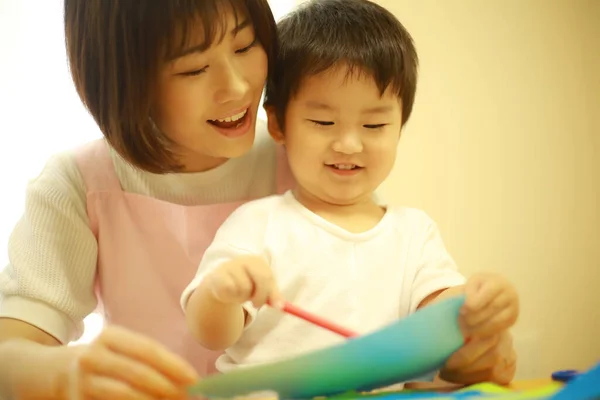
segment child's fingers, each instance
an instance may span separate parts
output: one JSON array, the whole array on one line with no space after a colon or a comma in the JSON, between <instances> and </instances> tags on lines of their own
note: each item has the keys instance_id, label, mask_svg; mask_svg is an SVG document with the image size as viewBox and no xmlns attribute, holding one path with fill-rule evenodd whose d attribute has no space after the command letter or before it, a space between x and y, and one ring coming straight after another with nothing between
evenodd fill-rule
<instances>
[{"instance_id":1,"label":"child's fingers","mask_svg":"<svg viewBox=\"0 0 600 400\"><path fill-rule=\"evenodd\" d=\"M216 298L222 302L229 303L239 301L244 298L244 293L252 290L251 286L244 272L240 273L235 271L220 271L210 275L210 282L213 293Z\"/></svg>"},{"instance_id":2,"label":"child's fingers","mask_svg":"<svg viewBox=\"0 0 600 400\"><path fill-rule=\"evenodd\" d=\"M490 372L486 370L468 373L465 373L459 370L442 370L439 377L445 381L455 383L459 383L463 385L470 385L489 381Z\"/></svg>"},{"instance_id":3,"label":"child's fingers","mask_svg":"<svg viewBox=\"0 0 600 400\"><path fill-rule=\"evenodd\" d=\"M509 306L511 301L511 296L507 293L500 293L500 295L496 297L485 307L476 312L469 312L464 315L464 320L468 328L479 325L492 318L496 314L500 312L505 308Z\"/></svg>"},{"instance_id":4,"label":"child's fingers","mask_svg":"<svg viewBox=\"0 0 600 400\"><path fill-rule=\"evenodd\" d=\"M485 339L484 345L479 348L480 351L471 358L469 363L464 364L461 369L461 372L465 374L469 374L493 368L496 364L498 360L498 354L497 345L499 340L499 336L494 336L488 339ZM477 340L472 343L477 344Z\"/></svg>"},{"instance_id":5,"label":"child's fingers","mask_svg":"<svg viewBox=\"0 0 600 400\"><path fill-rule=\"evenodd\" d=\"M256 308L262 307L267 302L269 294L269 279L265 277L253 277L254 281L254 292L250 299Z\"/></svg>"},{"instance_id":6,"label":"child's fingers","mask_svg":"<svg viewBox=\"0 0 600 400\"><path fill-rule=\"evenodd\" d=\"M208 283L211 290L214 296L221 301L225 301L230 298L235 294L236 288L235 280L233 278L229 273L215 272L207 276Z\"/></svg>"},{"instance_id":7,"label":"child's fingers","mask_svg":"<svg viewBox=\"0 0 600 400\"><path fill-rule=\"evenodd\" d=\"M476 338L461 348L458 352L454 353L441 371L440 376L442 379L453 382L468 384L485 381L489 381L507 385L514 376L516 361L516 354L512 348L512 339L510 334L505 331L504 332L485 339Z\"/></svg>"},{"instance_id":8,"label":"child's fingers","mask_svg":"<svg viewBox=\"0 0 600 400\"><path fill-rule=\"evenodd\" d=\"M471 312L481 310L491 302L501 291L501 285L496 281L485 276L475 276L469 280L465 286L465 294L466 296L464 306L464 311Z\"/></svg>"},{"instance_id":9,"label":"child's fingers","mask_svg":"<svg viewBox=\"0 0 600 400\"><path fill-rule=\"evenodd\" d=\"M476 335L480 336L484 336L493 335L499 332L501 332L513 326L516 321L518 313L515 309L515 307L506 307L498 313L493 316L488 320L483 322L482 323L471 328L471 332L476 332Z\"/></svg>"},{"instance_id":10,"label":"child's fingers","mask_svg":"<svg viewBox=\"0 0 600 400\"><path fill-rule=\"evenodd\" d=\"M285 300L276 283L274 281L269 297L269 304L274 307L276 308L283 309L285 305Z\"/></svg>"},{"instance_id":11,"label":"child's fingers","mask_svg":"<svg viewBox=\"0 0 600 400\"><path fill-rule=\"evenodd\" d=\"M249 272L246 266L243 266L243 268L232 271L230 273L233 279L234 279L236 291L234 300L241 303L247 300L252 298L257 290L258 289L254 278Z\"/></svg>"},{"instance_id":12,"label":"child's fingers","mask_svg":"<svg viewBox=\"0 0 600 400\"><path fill-rule=\"evenodd\" d=\"M483 339L479 339L473 340L466 344L451 356L446 364L446 368L451 369L462 369L472 364L484 354L488 351L496 346L499 340L499 336L493 336Z\"/></svg>"},{"instance_id":13,"label":"child's fingers","mask_svg":"<svg viewBox=\"0 0 600 400\"><path fill-rule=\"evenodd\" d=\"M254 286L254 290L250 299L255 307L260 307L266 304L269 299L272 289L275 283L274 278L270 269L264 265L260 264L246 267L246 271Z\"/></svg>"},{"instance_id":14,"label":"child's fingers","mask_svg":"<svg viewBox=\"0 0 600 400\"><path fill-rule=\"evenodd\" d=\"M474 310L478 308L480 301L480 294L479 294L481 287L483 284L483 278L478 275L469 279L466 284L464 289L465 293L465 302L463 308L465 310Z\"/></svg>"}]
</instances>

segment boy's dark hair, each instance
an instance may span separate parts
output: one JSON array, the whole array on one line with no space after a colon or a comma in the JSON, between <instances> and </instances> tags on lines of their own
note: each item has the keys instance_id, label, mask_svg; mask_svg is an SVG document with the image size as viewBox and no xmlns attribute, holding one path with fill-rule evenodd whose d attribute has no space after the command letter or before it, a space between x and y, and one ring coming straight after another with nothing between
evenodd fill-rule
<instances>
[{"instance_id":1,"label":"boy's dark hair","mask_svg":"<svg viewBox=\"0 0 600 400\"><path fill-rule=\"evenodd\" d=\"M279 53L273 70L268 79L265 100L265 106L273 107L280 126L283 130L285 123L285 111L290 100L296 93L305 78L325 71L339 65L347 65L349 73L364 72L373 77L382 94L389 87L397 93L402 102L402 124L406 123L410 116L414 101L417 81L418 59L412 37L394 15L384 8L368 0L311 0L303 4L296 10L284 17L277 25L279 38Z\"/></svg>"},{"instance_id":2,"label":"boy's dark hair","mask_svg":"<svg viewBox=\"0 0 600 400\"><path fill-rule=\"evenodd\" d=\"M236 19L248 16L252 21L259 41L265 49L269 62L269 71L273 69L277 44L276 25L267 0L64 0L64 15L66 46L71 73L77 92L111 146L129 162L147 171L159 173L176 171L181 168L173 142L155 128L150 118L150 109L153 101L154 89L160 66L177 55L183 48L193 44L190 40L193 26L199 22L204 29L207 47L221 38L226 26L224 9L231 7L236 14Z\"/></svg>"}]
</instances>

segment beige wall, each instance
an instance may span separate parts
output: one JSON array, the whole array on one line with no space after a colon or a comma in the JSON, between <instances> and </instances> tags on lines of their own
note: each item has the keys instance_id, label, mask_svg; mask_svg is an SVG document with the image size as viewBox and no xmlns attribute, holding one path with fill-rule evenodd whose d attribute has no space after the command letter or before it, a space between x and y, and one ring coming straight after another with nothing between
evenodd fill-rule
<instances>
[{"instance_id":1,"label":"beige wall","mask_svg":"<svg viewBox=\"0 0 600 400\"><path fill-rule=\"evenodd\" d=\"M520 355L519 378L542 377L559 368L584 368L600 360L600 129L600 1L592 0L486 0L380 0L381 4L393 11L414 36L421 59L421 77L415 111L400 143L399 160L383 191L391 201L423 208L438 222L450 250L465 273L487 270L502 272L516 283L522 297L522 317L516 329L516 345Z\"/></svg>"}]
</instances>

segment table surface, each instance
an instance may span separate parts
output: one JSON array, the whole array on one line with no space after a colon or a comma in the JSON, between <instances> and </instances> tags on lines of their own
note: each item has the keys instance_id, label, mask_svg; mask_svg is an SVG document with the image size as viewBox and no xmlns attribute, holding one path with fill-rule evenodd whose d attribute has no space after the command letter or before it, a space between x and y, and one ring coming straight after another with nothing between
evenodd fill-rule
<instances>
[{"instance_id":1,"label":"table surface","mask_svg":"<svg viewBox=\"0 0 600 400\"><path fill-rule=\"evenodd\" d=\"M516 390L526 390L533 389L545 386L550 384L553 382L551 378L547 378L545 379L538 379L526 380L516 381L509 385L510 388Z\"/></svg>"},{"instance_id":2,"label":"table surface","mask_svg":"<svg viewBox=\"0 0 600 400\"><path fill-rule=\"evenodd\" d=\"M551 378L543 379L519 380L514 381L506 387L515 390L527 390L534 389L548 385L553 382ZM420 382L420 383L414 384L409 388L421 389L438 388L444 389L454 387L450 384L438 383L431 383Z\"/></svg>"},{"instance_id":3,"label":"table surface","mask_svg":"<svg viewBox=\"0 0 600 400\"><path fill-rule=\"evenodd\" d=\"M543 387L552 383L551 378L543 379L519 380L514 381L509 385L507 387L513 390L532 390ZM237 397L236 400L276 400L276 397L267 397L269 396L262 397L254 396L249 398L243 397ZM414 388L424 389L433 387L430 384L424 384ZM438 390L442 390L445 388L440 386L439 382L437 385L433 386Z\"/></svg>"}]
</instances>

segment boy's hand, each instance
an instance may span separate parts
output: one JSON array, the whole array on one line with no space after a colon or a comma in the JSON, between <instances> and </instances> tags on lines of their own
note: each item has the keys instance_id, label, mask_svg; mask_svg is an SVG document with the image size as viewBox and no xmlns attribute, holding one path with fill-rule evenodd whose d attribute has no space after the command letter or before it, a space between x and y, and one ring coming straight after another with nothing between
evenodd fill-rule
<instances>
[{"instance_id":1,"label":"boy's hand","mask_svg":"<svg viewBox=\"0 0 600 400\"><path fill-rule=\"evenodd\" d=\"M491 382L501 385L505 385L511 382L515 375L516 369L517 355L513 348L512 337L508 331L504 331L498 335L491 336L483 339L475 338L465 345L450 357L446 364L440 373L440 378L448 382L463 384L473 384L483 382Z\"/></svg>"},{"instance_id":2,"label":"boy's hand","mask_svg":"<svg viewBox=\"0 0 600 400\"><path fill-rule=\"evenodd\" d=\"M511 283L501 276L492 274L479 274L470 278L464 286L454 287L434 294L423 302L421 307L460 294L465 294L465 302L460 310L459 322L464 333L470 340L450 357L446 364L440 372L440 378L447 382L462 384L471 384L483 382L492 382L498 384L508 384L515 377L517 355L513 348L512 337L508 329L516 322L519 314L519 300L517 292Z\"/></svg>"},{"instance_id":3,"label":"boy's hand","mask_svg":"<svg viewBox=\"0 0 600 400\"><path fill-rule=\"evenodd\" d=\"M518 318L519 312L519 298L516 289L507 279L495 274L478 274L470 278L464 287L465 301L460 313L460 322L468 338L487 338L499 334L514 325Z\"/></svg>"},{"instance_id":4,"label":"boy's hand","mask_svg":"<svg viewBox=\"0 0 600 400\"><path fill-rule=\"evenodd\" d=\"M268 302L275 307L283 307L283 299L280 293L270 267L262 257L254 256L242 256L225 263L206 276L205 280L207 287L212 293L217 300L223 303L241 304L247 301L252 301L253 305L258 308Z\"/></svg>"}]
</instances>

